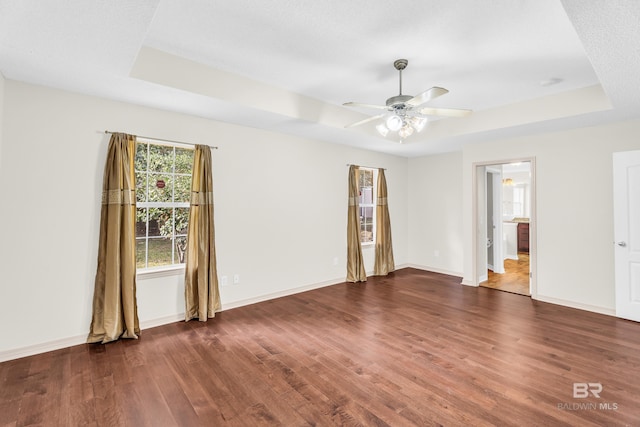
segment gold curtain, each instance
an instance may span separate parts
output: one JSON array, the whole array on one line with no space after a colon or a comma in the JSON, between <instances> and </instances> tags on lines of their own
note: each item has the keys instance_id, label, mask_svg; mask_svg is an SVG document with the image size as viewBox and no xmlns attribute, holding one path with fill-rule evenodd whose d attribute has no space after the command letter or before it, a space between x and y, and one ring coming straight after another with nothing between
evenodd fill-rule
<instances>
[{"instance_id":1,"label":"gold curtain","mask_svg":"<svg viewBox=\"0 0 640 427\"><path fill-rule=\"evenodd\" d=\"M386 275L395 269L393 254L391 232L390 220L387 201L387 187L384 169L379 169L378 173L377 186L376 221L376 239L375 252L374 275Z\"/></svg>"},{"instance_id":2,"label":"gold curtain","mask_svg":"<svg viewBox=\"0 0 640 427\"><path fill-rule=\"evenodd\" d=\"M135 227L135 177L134 170L135 148L135 136L115 132L111 137L104 172L97 271L95 279L93 303L93 311L88 343L105 343L122 338L137 338L140 333L136 299Z\"/></svg>"},{"instance_id":3,"label":"gold curtain","mask_svg":"<svg viewBox=\"0 0 640 427\"><path fill-rule=\"evenodd\" d=\"M194 156L189 222L187 236L187 245L185 279L185 322L197 317L200 321L204 321L215 316L215 312L220 310L221 306L218 286L215 243L212 166L210 146L202 145L196 145Z\"/></svg>"},{"instance_id":4,"label":"gold curtain","mask_svg":"<svg viewBox=\"0 0 640 427\"><path fill-rule=\"evenodd\" d=\"M358 167L354 165L350 165L348 181L349 188L348 211L347 238L347 282L359 282L367 280L363 259L360 238L360 226L358 202L359 198L358 179L357 175L358 171Z\"/></svg>"}]
</instances>

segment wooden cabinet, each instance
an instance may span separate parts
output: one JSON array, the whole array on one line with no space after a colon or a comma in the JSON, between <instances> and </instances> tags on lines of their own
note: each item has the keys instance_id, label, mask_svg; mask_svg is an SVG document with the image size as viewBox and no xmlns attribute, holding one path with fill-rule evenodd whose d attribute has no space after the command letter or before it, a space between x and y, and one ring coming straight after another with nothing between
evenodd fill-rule
<instances>
[{"instance_id":1,"label":"wooden cabinet","mask_svg":"<svg viewBox=\"0 0 640 427\"><path fill-rule=\"evenodd\" d=\"M529 253L529 223L519 223L517 229L518 252L524 252Z\"/></svg>"}]
</instances>

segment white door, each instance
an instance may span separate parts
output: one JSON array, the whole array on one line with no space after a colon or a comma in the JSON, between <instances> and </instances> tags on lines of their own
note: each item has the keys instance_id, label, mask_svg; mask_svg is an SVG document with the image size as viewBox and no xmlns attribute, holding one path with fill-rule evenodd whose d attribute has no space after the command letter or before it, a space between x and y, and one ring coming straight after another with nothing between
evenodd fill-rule
<instances>
[{"instance_id":1,"label":"white door","mask_svg":"<svg viewBox=\"0 0 640 427\"><path fill-rule=\"evenodd\" d=\"M616 301L616 316L623 318L640 322L640 151L613 153L614 183L614 229Z\"/></svg>"},{"instance_id":2,"label":"white door","mask_svg":"<svg viewBox=\"0 0 640 427\"><path fill-rule=\"evenodd\" d=\"M491 226L491 231L487 233L493 242L492 265L494 273L503 274L505 273L504 265L503 244L502 219L502 173L501 168L497 168L494 172L491 168L492 181L487 183L487 186L492 186L492 202L491 217L486 219Z\"/></svg>"}]
</instances>

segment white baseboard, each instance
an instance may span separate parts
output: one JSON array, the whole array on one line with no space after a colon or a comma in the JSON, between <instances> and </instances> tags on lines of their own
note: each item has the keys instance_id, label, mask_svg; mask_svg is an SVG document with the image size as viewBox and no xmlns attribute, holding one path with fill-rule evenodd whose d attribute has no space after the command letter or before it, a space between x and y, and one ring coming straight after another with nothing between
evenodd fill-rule
<instances>
[{"instance_id":1,"label":"white baseboard","mask_svg":"<svg viewBox=\"0 0 640 427\"><path fill-rule=\"evenodd\" d=\"M423 265L407 263L408 264L403 264L403 268L413 268L425 271L437 273L457 277L461 277L464 275L461 273L443 269L425 266Z\"/></svg>"},{"instance_id":2,"label":"white baseboard","mask_svg":"<svg viewBox=\"0 0 640 427\"><path fill-rule=\"evenodd\" d=\"M222 311L262 302L269 300L283 297L307 291L329 286L345 282L345 278L342 277L338 279L334 279L317 283L305 285L303 286L263 295L242 300L226 303L222 303Z\"/></svg>"},{"instance_id":3,"label":"white baseboard","mask_svg":"<svg viewBox=\"0 0 640 427\"><path fill-rule=\"evenodd\" d=\"M404 263L405 264L395 265L394 271L397 271L406 268L411 268L412 266L412 264Z\"/></svg>"},{"instance_id":4,"label":"white baseboard","mask_svg":"<svg viewBox=\"0 0 640 427\"><path fill-rule=\"evenodd\" d=\"M88 333L81 336L70 337L48 342L28 346L4 351L0 352L0 362L3 362L52 351L77 345L86 343Z\"/></svg>"},{"instance_id":5,"label":"white baseboard","mask_svg":"<svg viewBox=\"0 0 640 427\"><path fill-rule=\"evenodd\" d=\"M152 328L160 326L185 320L185 313L183 312L172 315L166 316L159 318L142 321L140 323L140 329L143 330Z\"/></svg>"},{"instance_id":6,"label":"white baseboard","mask_svg":"<svg viewBox=\"0 0 640 427\"><path fill-rule=\"evenodd\" d=\"M588 311L611 316L615 316L615 309L587 304L579 303L577 302L550 297L538 294L535 299L539 301L550 303L567 307Z\"/></svg>"}]
</instances>

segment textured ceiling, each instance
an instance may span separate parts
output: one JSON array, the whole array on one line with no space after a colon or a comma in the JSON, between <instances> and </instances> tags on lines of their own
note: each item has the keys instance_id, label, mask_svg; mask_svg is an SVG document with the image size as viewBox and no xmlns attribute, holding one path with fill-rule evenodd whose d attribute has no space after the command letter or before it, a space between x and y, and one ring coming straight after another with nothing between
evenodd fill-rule
<instances>
[{"instance_id":1,"label":"textured ceiling","mask_svg":"<svg viewBox=\"0 0 640 427\"><path fill-rule=\"evenodd\" d=\"M595 0L502 0L342 1L258 1L162 0L101 2L82 0L0 0L0 71L6 78L70 90L269 130L407 156L455 150L467 143L632 118L640 113L640 43L640 2ZM343 108L346 100L379 105L398 92L398 74L391 64L398 58L407 58L410 64L403 74L403 93L414 95L436 85L451 91L428 105L436 107L473 109L471 117L436 120L422 133L411 137L402 144L377 136L372 123L347 130L344 126L378 112Z\"/></svg>"}]
</instances>

